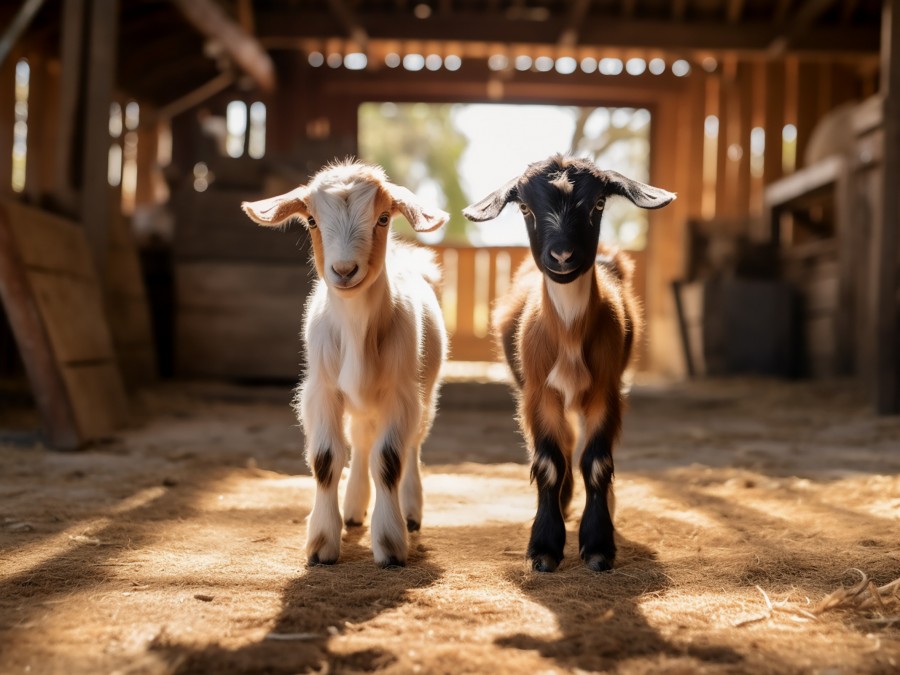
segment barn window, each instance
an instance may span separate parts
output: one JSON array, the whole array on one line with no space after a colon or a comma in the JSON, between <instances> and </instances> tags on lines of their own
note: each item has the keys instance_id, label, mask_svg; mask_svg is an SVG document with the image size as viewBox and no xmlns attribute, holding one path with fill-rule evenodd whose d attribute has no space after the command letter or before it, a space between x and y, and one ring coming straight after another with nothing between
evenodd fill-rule
<instances>
[{"instance_id":1,"label":"barn window","mask_svg":"<svg viewBox=\"0 0 900 675\"><path fill-rule=\"evenodd\" d=\"M110 107L109 129L110 137L113 139L110 145L108 160L108 184L114 187L120 185L122 174L122 148L119 140L122 135L124 126L123 113L121 106L118 102L113 102Z\"/></svg>"},{"instance_id":2,"label":"barn window","mask_svg":"<svg viewBox=\"0 0 900 675\"><path fill-rule=\"evenodd\" d=\"M138 102L129 101L124 108L124 129L122 157L122 175L121 179L122 199L122 209L124 213L129 214L133 213L136 201L137 179L138 128L140 111Z\"/></svg>"},{"instance_id":3,"label":"barn window","mask_svg":"<svg viewBox=\"0 0 900 675\"><path fill-rule=\"evenodd\" d=\"M28 100L30 75L30 67L26 59L22 59L17 62L15 70L15 108L13 136L12 165L12 171L11 186L14 191L19 192L24 191L26 175Z\"/></svg>"},{"instance_id":4,"label":"barn window","mask_svg":"<svg viewBox=\"0 0 900 675\"><path fill-rule=\"evenodd\" d=\"M233 158L237 158L243 156L247 129L248 116L246 104L242 101L234 100L229 103L226 110L226 151L228 155Z\"/></svg>"},{"instance_id":5,"label":"barn window","mask_svg":"<svg viewBox=\"0 0 900 675\"><path fill-rule=\"evenodd\" d=\"M249 109L249 122L248 153L250 157L257 159L261 158L265 155L266 127L266 107L264 103L257 101L252 104Z\"/></svg>"}]
</instances>

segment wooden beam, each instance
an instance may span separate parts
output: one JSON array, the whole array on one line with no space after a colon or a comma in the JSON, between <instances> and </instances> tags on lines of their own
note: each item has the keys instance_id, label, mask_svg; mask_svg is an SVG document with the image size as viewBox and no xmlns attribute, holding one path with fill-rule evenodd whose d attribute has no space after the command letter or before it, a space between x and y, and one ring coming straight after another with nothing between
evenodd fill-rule
<instances>
[{"instance_id":1,"label":"wooden beam","mask_svg":"<svg viewBox=\"0 0 900 675\"><path fill-rule=\"evenodd\" d=\"M586 22L579 32L579 45L609 48L667 50L702 52L758 53L761 57L783 30L771 22L748 21L737 24L715 21L673 23L667 20L610 17L601 21ZM424 21L408 16L375 12L357 13L371 41L385 40L426 42L491 43L503 42L516 44L553 46L566 27L566 17L552 16L543 22L509 17L502 13L479 13L470 11L454 13L437 21ZM295 44L304 37L313 40L345 37L345 30L331 13L312 10L286 11L258 9L257 14L258 36L267 44ZM833 60L841 56L874 58L877 53L878 28L870 26L837 26L817 26L790 43L790 50L806 54L823 53Z\"/></svg>"},{"instance_id":2,"label":"wooden beam","mask_svg":"<svg viewBox=\"0 0 900 675\"><path fill-rule=\"evenodd\" d=\"M364 51L365 51L369 38L363 25L355 13L344 0L328 0L328 5L333 14L337 17L349 37Z\"/></svg>"},{"instance_id":3,"label":"wooden beam","mask_svg":"<svg viewBox=\"0 0 900 675\"><path fill-rule=\"evenodd\" d=\"M78 121L79 101L82 88L83 45L85 38L85 0L65 0L63 9L60 54L61 69L60 82L60 100L57 112L59 141L57 145L55 199L71 216L77 212L76 173L80 175L80 168L76 170L74 158L81 154L81 132Z\"/></svg>"},{"instance_id":4,"label":"wooden beam","mask_svg":"<svg viewBox=\"0 0 900 675\"><path fill-rule=\"evenodd\" d=\"M44 3L44 0L24 0L22 6L9 25L0 37L0 66L2 64L23 32L28 28L37 13Z\"/></svg>"},{"instance_id":5,"label":"wooden beam","mask_svg":"<svg viewBox=\"0 0 900 675\"><path fill-rule=\"evenodd\" d=\"M900 360L897 353L900 336L900 312L898 308L898 246L900 242L900 194L896 187L900 184L900 8L894 0L884 0L882 19L882 47L881 90L884 108L883 118L884 132L880 219L876 219L875 244L873 250L877 251L876 266L875 356L876 374L875 406L878 414L895 414L900 412Z\"/></svg>"},{"instance_id":6,"label":"wooden beam","mask_svg":"<svg viewBox=\"0 0 900 675\"><path fill-rule=\"evenodd\" d=\"M117 34L119 12L118 0L91 0L87 21L89 38L87 48L83 137L82 164L81 217L97 268L98 278L102 287L106 278L109 243L109 231L112 215L108 181L109 119L116 68Z\"/></svg>"},{"instance_id":7,"label":"wooden beam","mask_svg":"<svg viewBox=\"0 0 900 675\"><path fill-rule=\"evenodd\" d=\"M636 0L623 0L621 4L622 6L622 15L626 18L630 18L635 15L636 5Z\"/></svg>"},{"instance_id":8,"label":"wooden beam","mask_svg":"<svg viewBox=\"0 0 900 675\"><path fill-rule=\"evenodd\" d=\"M846 25L851 22L859 4L859 0L843 0L841 11L841 23Z\"/></svg>"},{"instance_id":9,"label":"wooden beam","mask_svg":"<svg viewBox=\"0 0 900 675\"><path fill-rule=\"evenodd\" d=\"M739 22L742 16L744 8L745 0L728 0L727 7L727 19L728 23L734 24Z\"/></svg>"},{"instance_id":10,"label":"wooden beam","mask_svg":"<svg viewBox=\"0 0 900 675\"><path fill-rule=\"evenodd\" d=\"M773 40L769 48L770 55L775 56L783 54L791 43L797 38L808 31L811 25L827 10L834 4L836 0L806 0L795 13L782 35Z\"/></svg>"},{"instance_id":11,"label":"wooden beam","mask_svg":"<svg viewBox=\"0 0 900 675\"><path fill-rule=\"evenodd\" d=\"M673 20L678 21L684 20L686 12L687 4L687 0L673 0L672 5L672 16Z\"/></svg>"},{"instance_id":12,"label":"wooden beam","mask_svg":"<svg viewBox=\"0 0 900 675\"><path fill-rule=\"evenodd\" d=\"M558 42L561 46L571 47L577 44L580 28L590 7L592 0L575 0L572 4L569 12L565 29L561 33Z\"/></svg>"},{"instance_id":13,"label":"wooden beam","mask_svg":"<svg viewBox=\"0 0 900 675\"><path fill-rule=\"evenodd\" d=\"M255 34L255 18L253 6L253 0L238 0L237 5L237 13L238 21L242 28L250 35Z\"/></svg>"},{"instance_id":14,"label":"wooden beam","mask_svg":"<svg viewBox=\"0 0 900 675\"><path fill-rule=\"evenodd\" d=\"M276 84L275 69L270 57L257 40L246 32L242 27L226 15L219 5L213 0L171 0L192 26L209 39L217 41L240 69L249 75L260 89L267 92L274 91Z\"/></svg>"},{"instance_id":15,"label":"wooden beam","mask_svg":"<svg viewBox=\"0 0 900 675\"><path fill-rule=\"evenodd\" d=\"M156 119L167 120L195 107L230 86L234 83L234 76L230 73L223 73L183 96L164 105L156 111Z\"/></svg>"}]
</instances>

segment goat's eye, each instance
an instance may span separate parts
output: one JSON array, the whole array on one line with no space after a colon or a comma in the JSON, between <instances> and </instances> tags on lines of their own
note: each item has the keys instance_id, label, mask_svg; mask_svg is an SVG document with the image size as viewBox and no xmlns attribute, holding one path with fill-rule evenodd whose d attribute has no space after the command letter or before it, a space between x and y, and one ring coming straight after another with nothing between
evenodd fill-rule
<instances>
[{"instance_id":1,"label":"goat's eye","mask_svg":"<svg viewBox=\"0 0 900 675\"><path fill-rule=\"evenodd\" d=\"M387 212L381 214L377 220L377 224L381 226L387 226L390 221L390 214Z\"/></svg>"},{"instance_id":2,"label":"goat's eye","mask_svg":"<svg viewBox=\"0 0 900 675\"><path fill-rule=\"evenodd\" d=\"M595 204L594 209L599 212L602 212L605 206L605 203L606 199L604 198L599 198Z\"/></svg>"},{"instance_id":3,"label":"goat's eye","mask_svg":"<svg viewBox=\"0 0 900 675\"><path fill-rule=\"evenodd\" d=\"M523 215L529 215L531 212L530 208L524 203L520 203L519 205L520 211L521 211Z\"/></svg>"},{"instance_id":4,"label":"goat's eye","mask_svg":"<svg viewBox=\"0 0 900 675\"><path fill-rule=\"evenodd\" d=\"M318 227L314 218L310 216L310 217L307 218L307 224L310 229Z\"/></svg>"}]
</instances>

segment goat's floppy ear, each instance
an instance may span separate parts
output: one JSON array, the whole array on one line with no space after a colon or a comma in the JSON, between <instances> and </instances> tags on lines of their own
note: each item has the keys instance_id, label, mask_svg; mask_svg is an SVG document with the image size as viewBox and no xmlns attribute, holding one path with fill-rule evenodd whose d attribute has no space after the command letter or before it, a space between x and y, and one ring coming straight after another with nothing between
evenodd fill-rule
<instances>
[{"instance_id":1,"label":"goat's floppy ear","mask_svg":"<svg viewBox=\"0 0 900 675\"><path fill-rule=\"evenodd\" d=\"M463 210L463 214L468 220L476 222L481 222L494 219L498 216L507 203L517 198L516 186L519 180L518 177L510 180L500 188L476 203L467 207Z\"/></svg>"},{"instance_id":2,"label":"goat's floppy ear","mask_svg":"<svg viewBox=\"0 0 900 675\"><path fill-rule=\"evenodd\" d=\"M305 219L309 217L309 213L306 202L310 190L305 186L301 186L285 194L253 202L243 202L241 206L245 213L253 220L261 225L271 227L278 226L294 217L299 217Z\"/></svg>"},{"instance_id":3,"label":"goat's floppy ear","mask_svg":"<svg viewBox=\"0 0 900 675\"><path fill-rule=\"evenodd\" d=\"M393 201L394 208L399 210L417 232L430 232L444 225L449 219L449 214L438 208L428 208L421 204L416 196L407 188L386 182L385 186Z\"/></svg>"},{"instance_id":4,"label":"goat's floppy ear","mask_svg":"<svg viewBox=\"0 0 900 675\"><path fill-rule=\"evenodd\" d=\"M665 206L676 198L675 194L660 188L654 187L626 177L614 171L604 171L599 173L599 178L605 182L608 194L623 196L639 207L646 209L657 209Z\"/></svg>"}]
</instances>

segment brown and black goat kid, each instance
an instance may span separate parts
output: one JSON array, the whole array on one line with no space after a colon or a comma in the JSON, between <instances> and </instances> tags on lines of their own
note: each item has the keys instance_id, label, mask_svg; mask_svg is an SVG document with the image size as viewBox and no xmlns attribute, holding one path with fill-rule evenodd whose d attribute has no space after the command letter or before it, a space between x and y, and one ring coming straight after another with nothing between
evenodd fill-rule
<instances>
[{"instance_id":1,"label":"brown and black goat kid","mask_svg":"<svg viewBox=\"0 0 900 675\"><path fill-rule=\"evenodd\" d=\"M579 552L588 568L599 571L611 569L616 553L613 520L613 446L620 431L622 411L622 377L641 329L640 309L632 287L633 262L622 253L599 245L601 219L607 198L621 196L646 209L662 208L675 198L675 194L627 178L615 172L600 170L589 160L558 155L530 165L524 173L463 212L472 221L493 220L510 201L518 204L526 223L533 260L526 260L517 272L509 292L499 300L493 316L494 328L519 388L519 420L532 457L531 475L538 488L538 505L527 554L535 571L554 571L562 560L566 534L564 516L573 495L572 462L579 462L586 490L586 502L579 530ZM578 460L576 435L569 413L581 415L583 450Z\"/></svg>"}]
</instances>

